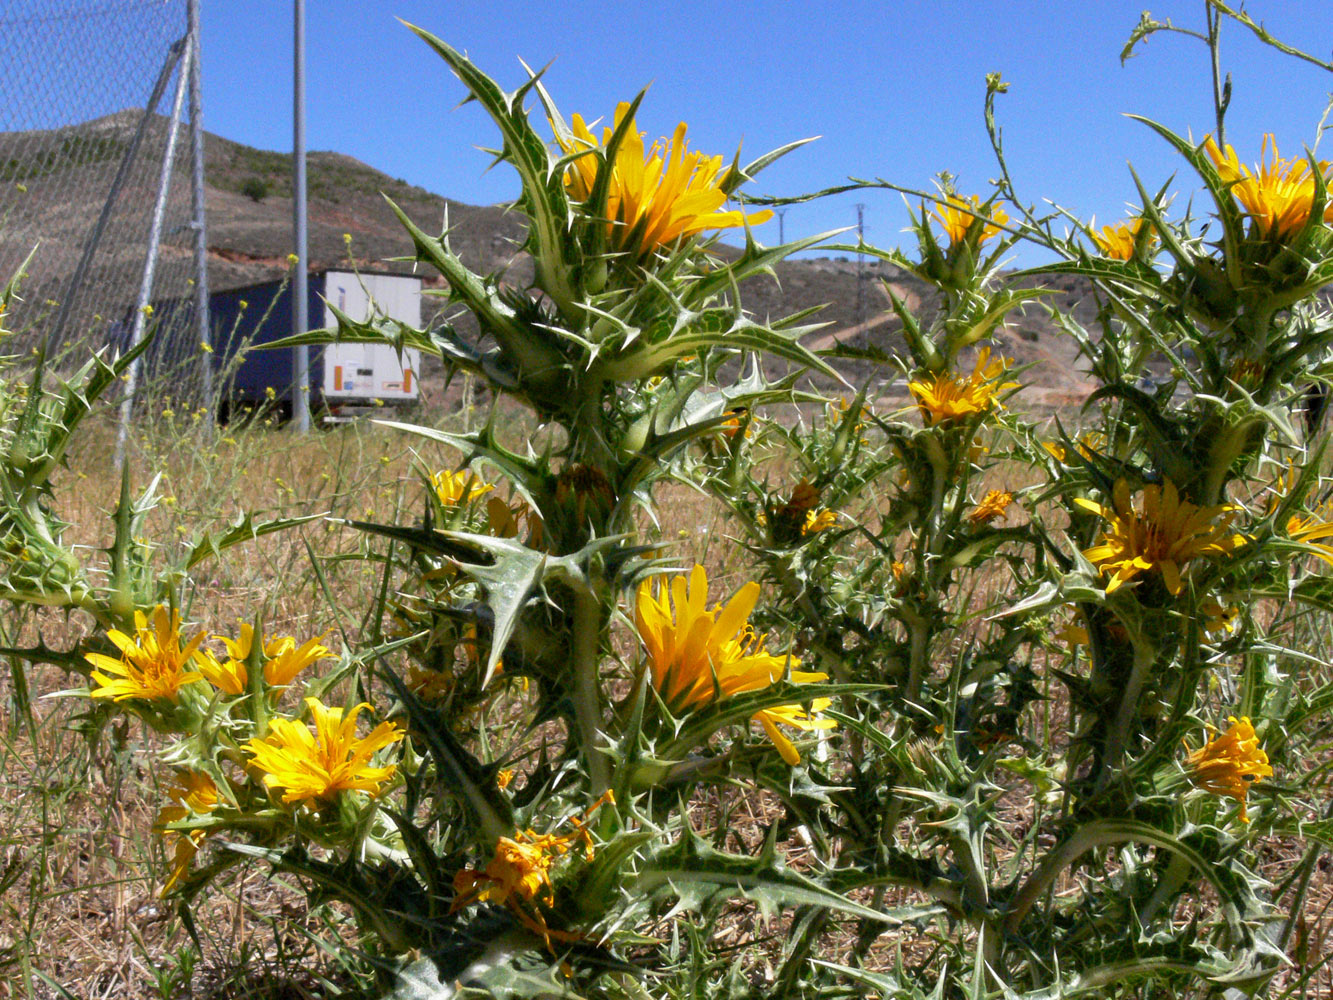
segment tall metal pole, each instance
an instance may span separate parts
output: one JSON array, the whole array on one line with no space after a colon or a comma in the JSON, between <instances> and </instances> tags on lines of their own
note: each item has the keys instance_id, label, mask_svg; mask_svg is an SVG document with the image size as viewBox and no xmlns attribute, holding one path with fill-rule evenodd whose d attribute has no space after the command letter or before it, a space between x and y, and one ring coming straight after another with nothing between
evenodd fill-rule
<instances>
[{"instance_id":1,"label":"tall metal pole","mask_svg":"<svg viewBox=\"0 0 1333 1000\"><path fill-rule=\"evenodd\" d=\"M202 120L201 55L200 0L187 0L187 18L192 57L189 64L189 113L192 151L192 221L189 226L194 230L195 298L195 311L202 380L202 406L210 413L214 413L213 368L210 317L210 299L207 269L207 240L206 229L204 139Z\"/></svg>"},{"instance_id":2,"label":"tall metal pole","mask_svg":"<svg viewBox=\"0 0 1333 1000\"><path fill-rule=\"evenodd\" d=\"M175 150L191 63L194 57L193 40L187 36L179 72L172 113L168 123L167 141L162 161L149 235L147 252L133 324L131 349L141 343L148 314L167 200L172 176ZM140 359L135 359L130 365L125 376L126 382L119 415L119 424L114 454L115 467L119 470L124 464L129 425L131 419Z\"/></svg>"},{"instance_id":3,"label":"tall metal pole","mask_svg":"<svg viewBox=\"0 0 1333 1000\"><path fill-rule=\"evenodd\" d=\"M785 244L785 219L786 209L778 209L776 214L778 215L779 221L779 245Z\"/></svg>"},{"instance_id":4,"label":"tall metal pole","mask_svg":"<svg viewBox=\"0 0 1333 1000\"><path fill-rule=\"evenodd\" d=\"M856 323L859 325L865 321L864 308L864 256L858 253L857 260L856 318ZM864 222L863 217L865 206L864 202L856 204L857 216L858 245L864 245Z\"/></svg>"},{"instance_id":5,"label":"tall metal pole","mask_svg":"<svg viewBox=\"0 0 1333 1000\"><path fill-rule=\"evenodd\" d=\"M294 117L293 188L294 239L297 260L293 286L293 328L297 334L309 329L307 265L307 206L305 125L305 0L294 0ZM299 433L308 433L310 425L308 347L294 347L293 419Z\"/></svg>"}]
</instances>

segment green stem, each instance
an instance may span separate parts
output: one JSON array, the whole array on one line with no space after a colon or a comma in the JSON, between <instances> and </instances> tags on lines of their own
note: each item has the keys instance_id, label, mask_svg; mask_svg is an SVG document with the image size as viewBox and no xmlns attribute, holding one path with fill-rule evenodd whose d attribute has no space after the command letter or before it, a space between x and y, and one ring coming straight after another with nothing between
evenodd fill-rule
<instances>
[{"instance_id":1,"label":"green stem","mask_svg":"<svg viewBox=\"0 0 1333 1000\"><path fill-rule=\"evenodd\" d=\"M1097 786L1104 787L1111 775L1120 765L1129 743L1130 729L1139 717L1140 701L1150 668L1156 659L1156 647L1143 638L1137 638L1134 642L1134 656L1130 674L1106 746L1106 753L1102 763L1102 774Z\"/></svg>"},{"instance_id":2,"label":"green stem","mask_svg":"<svg viewBox=\"0 0 1333 1000\"><path fill-rule=\"evenodd\" d=\"M574 704L579 738L588 768L594 796L603 794L610 786L609 760L598 749L598 731L602 717L599 681L600 641L602 628L601 609L595 593L586 585L574 589L573 642L574 676Z\"/></svg>"},{"instance_id":3,"label":"green stem","mask_svg":"<svg viewBox=\"0 0 1333 1000\"><path fill-rule=\"evenodd\" d=\"M917 701L928 665L930 630L930 621L913 609L908 622L910 635L909 644L909 670L906 699L910 704Z\"/></svg>"}]
</instances>

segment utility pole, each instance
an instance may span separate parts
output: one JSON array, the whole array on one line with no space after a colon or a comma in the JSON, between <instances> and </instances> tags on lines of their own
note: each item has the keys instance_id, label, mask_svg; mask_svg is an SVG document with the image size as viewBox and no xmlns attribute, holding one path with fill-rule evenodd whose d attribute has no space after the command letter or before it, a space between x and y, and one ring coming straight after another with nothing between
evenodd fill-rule
<instances>
[{"instance_id":1,"label":"utility pole","mask_svg":"<svg viewBox=\"0 0 1333 1000\"><path fill-rule=\"evenodd\" d=\"M307 204L305 124L305 0L294 0L294 138L293 161L293 212L296 271L293 282L293 333L304 333L309 329L307 255ZM310 426L309 395L309 367L308 346L294 347L294 380L292 388L292 415L298 433L308 433Z\"/></svg>"},{"instance_id":2,"label":"utility pole","mask_svg":"<svg viewBox=\"0 0 1333 1000\"><path fill-rule=\"evenodd\" d=\"M779 220L779 245L785 244L785 216L787 209L783 208L775 210Z\"/></svg>"},{"instance_id":3,"label":"utility pole","mask_svg":"<svg viewBox=\"0 0 1333 1000\"><path fill-rule=\"evenodd\" d=\"M857 259L856 312L856 324L860 325L865 321L864 308L864 256L858 253ZM858 246L864 246L864 203L856 203L857 217Z\"/></svg>"}]
</instances>

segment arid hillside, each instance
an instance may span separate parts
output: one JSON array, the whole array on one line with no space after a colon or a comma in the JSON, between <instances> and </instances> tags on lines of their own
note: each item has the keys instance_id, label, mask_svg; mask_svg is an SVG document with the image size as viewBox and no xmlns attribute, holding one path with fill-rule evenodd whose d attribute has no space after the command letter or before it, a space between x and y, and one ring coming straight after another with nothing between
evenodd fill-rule
<instances>
[{"instance_id":1,"label":"arid hillside","mask_svg":"<svg viewBox=\"0 0 1333 1000\"><path fill-rule=\"evenodd\" d=\"M523 236L522 217L501 206L476 206L454 201L391 177L336 151L309 154L309 257L312 268L346 265L350 256L362 269L411 266L391 259L410 253L410 243L385 199L392 199L418 226L435 233L447 224L453 249L476 271L503 272L505 282L521 287L531 275L530 263L519 249ZM210 134L206 143L207 218L210 286L217 291L283 276L291 246L290 156L256 149ZM762 321L819 305L824 328L810 338L816 347L829 347L837 342L891 352L900 346L898 320L891 314L885 285L916 310L930 311L930 290L913 276L870 261L860 264L845 256L792 260L777 266L776 277L755 278L740 290L744 307ZM85 231L102 207L107 170L99 161L120 155L136 118L124 112L97 122L99 141L93 162L29 172L23 176L23 215L41 220L43 250L28 285L35 299L55 298L72 274ZM1001 337L1005 354L1033 367L1025 380L1059 402L1076 399L1086 389L1069 340L1057 334L1042 306L1034 305L1012 316ZM104 315L121 315L132 301L141 262L130 253L99 261L98 279L127 301L106 303ZM1087 312L1087 288L1072 278L1052 277L1050 305ZM65 139L58 132L0 134L0 162L37 141L57 149ZM0 257L20 259L25 250L9 226L0 231ZM86 172L89 183L73 183L61 170ZM132 190L124 197L151 198L151 190ZM848 372L857 381L871 373L863 367ZM173 245L163 252L181 255L187 250ZM441 288L440 279L427 274L428 284Z\"/></svg>"}]
</instances>

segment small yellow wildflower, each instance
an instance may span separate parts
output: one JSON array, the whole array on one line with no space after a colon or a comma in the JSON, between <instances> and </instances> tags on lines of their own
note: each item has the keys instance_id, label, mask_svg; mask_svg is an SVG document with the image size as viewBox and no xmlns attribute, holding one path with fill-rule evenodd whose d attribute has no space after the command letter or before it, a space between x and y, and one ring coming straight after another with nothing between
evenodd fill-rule
<instances>
[{"instance_id":1,"label":"small yellow wildflower","mask_svg":"<svg viewBox=\"0 0 1333 1000\"><path fill-rule=\"evenodd\" d=\"M515 776L515 770L506 768L497 772L496 779L497 786L502 790L507 789L512 782Z\"/></svg>"},{"instance_id":2,"label":"small yellow wildflower","mask_svg":"<svg viewBox=\"0 0 1333 1000\"><path fill-rule=\"evenodd\" d=\"M1095 228L1090 228L1090 236L1104 257L1125 261L1133 258L1137 241L1146 223L1142 217L1102 227L1100 231ZM1149 241L1154 238L1150 230Z\"/></svg>"},{"instance_id":3,"label":"small yellow wildflower","mask_svg":"<svg viewBox=\"0 0 1333 1000\"><path fill-rule=\"evenodd\" d=\"M163 807L159 812L155 825L170 845L174 843L174 855L171 873L161 891L162 896L168 895L188 870L206 833L202 829L186 833L162 830L166 825L180 821L191 815L199 816L212 812L218 804L218 791L211 777L202 771L184 770L177 775L175 784L168 790L168 797L176 804Z\"/></svg>"},{"instance_id":4,"label":"small yellow wildflower","mask_svg":"<svg viewBox=\"0 0 1333 1000\"><path fill-rule=\"evenodd\" d=\"M1292 236L1306 224L1312 210L1315 190L1314 176L1307 159L1285 160L1280 158L1274 136L1268 133L1263 142L1263 159L1254 171L1239 162L1238 156L1229 144L1222 150L1211 136L1206 139L1205 148L1223 181L1231 184L1230 191L1246 210L1262 236L1278 239ZM1317 165L1327 184L1333 185L1333 164L1320 160ZM1324 222L1333 221L1333 203L1324 209Z\"/></svg>"},{"instance_id":5,"label":"small yellow wildflower","mask_svg":"<svg viewBox=\"0 0 1333 1000\"><path fill-rule=\"evenodd\" d=\"M967 516L969 521L975 525L982 525L998 517L1004 517L1013 499L1012 494L1006 491L996 490L990 490Z\"/></svg>"},{"instance_id":6,"label":"small yellow wildflower","mask_svg":"<svg viewBox=\"0 0 1333 1000\"><path fill-rule=\"evenodd\" d=\"M1248 717L1238 719L1233 716L1228 719L1230 725L1226 731L1220 734L1210 728L1213 734L1206 745L1188 754L1187 759L1191 781L1197 786L1213 794L1234 798L1240 805L1239 816L1242 822L1249 822L1246 806L1247 795L1250 784L1256 779L1273 776L1273 770Z\"/></svg>"},{"instance_id":7,"label":"small yellow wildflower","mask_svg":"<svg viewBox=\"0 0 1333 1000\"><path fill-rule=\"evenodd\" d=\"M937 203L934 213L949 238L951 247L964 242L976 219L981 218L984 222L977 244L983 243L997 234L1011 220L999 204L991 206L989 218L985 215L979 197L975 195L965 198L950 193L943 202Z\"/></svg>"},{"instance_id":8,"label":"small yellow wildflower","mask_svg":"<svg viewBox=\"0 0 1333 1000\"><path fill-rule=\"evenodd\" d=\"M603 165L594 151L605 147L629 110L628 102L618 104L613 127L604 127L600 144L578 113L572 117L572 140L559 139L566 153L585 152L571 163L565 174L565 188L573 201L586 201L593 191L599 169L612 169L605 210L610 244L636 261L657 249L708 230L760 224L773 216L771 209L745 215L742 211L720 211L728 197L721 185L728 174L721 156L708 157L686 149L686 124L679 123L671 140L662 139L645 149L644 136L631 122L612 163Z\"/></svg>"},{"instance_id":9,"label":"small yellow wildflower","mask_svg":"<svg viewBox=\"0 0 1333 1000\"><path fill-rule=\"evenodd\" d=\"M696 564L688 580L678 575L655 596L648 580L638 590L635 608L636 627L647 651L653 684L672 711L687 711L708 706L714 699L767 688L782 678L790 660L792 681L803 683L827 680L826 673L795 670L798 660L765 652L763 636L756 636L747 623L759 596L759 584L751 582L742 587L726 606L706 607L708 585L705 568ZM836 727L836 722L814 717L832 704L830 698L815 698L808 711L796 703L758 711L751 719L758 721L783 758L790 766L800 763L800 756L790 739L777 728L777 722L806 731Z\"/></svg>"},{"instance_id":10,"label":"small yellow wildflower","mask_svg":"<svg viewBox=\"0 0 1333 1000\"><path fill-rule=\"evenodd\" d=\"M811 511L807 513L805 521L802 526L802 534L807 536L827 529L837 524L837 515L835 511L825 509L818 511Z\"/></svg>"},{"instance_id":11,"label":"small yellow wildflower","mask_svg":"<svg viewBox=\"0 0 1333 1000\"><path fill-rule=\"evenodd\" d=\"M1011 362L1003 358L990 359L990 347L979 350L972 374L967 378L947 372L937 375L930 381L918 380L909 382L909 389L915 398L924 422L929 426L961 420L977 414L985 413L998 404L997 395L1019 386L1016 382L999 382Z\"/></svg>"},{"instance_id":12,"label":"small yellow wildflower","mask_svg":"<svg viewBox=\"0 0 1333 1000\"><path fill-rule=\"evenodd\" d=\"M396 765L371 766L370 759L379 750L404 738L404 730L396 723L382 722L365 737L356 737L356 720L359 713L370 705L364 703L354 706L344 719L342 709L325 707L317 698L304 699L314 718L315 733L306 725L292 719L274 718L267 738L250 740L243 748L253 757L253 766L264 773L265 786L282 793L283 804L312 804L319 799L330 800L343 790L359 790L375 796L396 771Z\"/></svg>"},{"instance_id":13,"label":"small yellow wildflower","mask_svg":"<svg viewBox=\"0 0 1333 1000\"><path fill-rule=\"evenodd\" d=\"M93 698L111 698L118 702L132 699L176 701L181 687L204 679L199 671L186 668L199 665L198 647L204 636L202 629L182 647L180 637L180 620L177 612L159 606L154 609L152 627L143 612L135 611L135 634L131 636L115 629L108 631L108 638L122 653L120 661L99 653L88 653L85 657L96 669L90 675L99 686L90 693Z\"/></svg>"},{"instance_id":14,"label":"small yellow wildflower","mask_svg":"<svg viewBox=\"0 0 1333 1000\"><path fill-rule=\"evenodd\" d=\"M1171 595L1178 595L1182 588L1181 572L1190 559L1228 554L1247 543L1243 535L1228 533L1237 508L1230 505L1202 507L1180 499L1175 485L1168 479L1164 485L1150 484L1143 489L1138 510L1131 505L1129 485L1124 479L1115 484L1111 507L1107 507L1083 498L1075 499L1077 505L1101 517L1109 523L1097 544L1085 550L1083 555L1112 577L1105 588L1108 595L1143 572L1157 571Z\"/></svg>"},{"instance_id":15,"label":"small yellow wildflower","mask_svg":"<svg viewBox=\"0 0 1333 1000\"><path fill-rule=\"evenodd\" d=\"M441 471L431 475L431 482L442 505L451 507L463 502L468 502L492 490L492 486L479 479L466 469L452 472Z\"/></svg>"}]
</instances>

